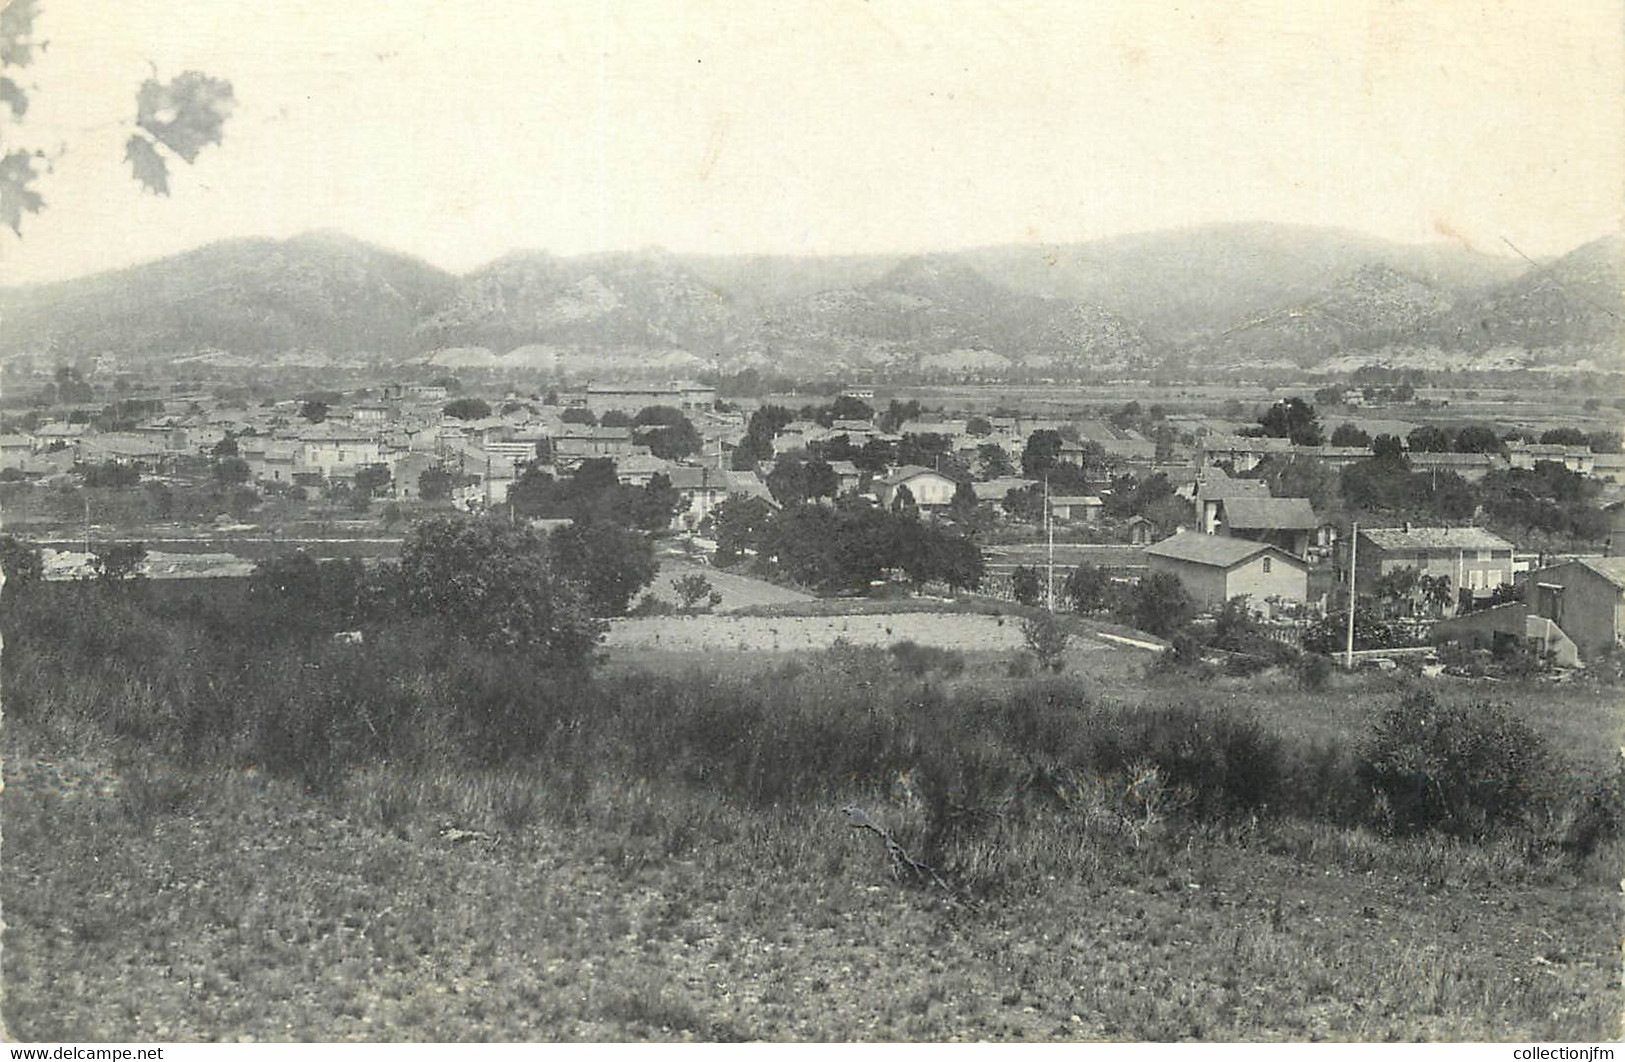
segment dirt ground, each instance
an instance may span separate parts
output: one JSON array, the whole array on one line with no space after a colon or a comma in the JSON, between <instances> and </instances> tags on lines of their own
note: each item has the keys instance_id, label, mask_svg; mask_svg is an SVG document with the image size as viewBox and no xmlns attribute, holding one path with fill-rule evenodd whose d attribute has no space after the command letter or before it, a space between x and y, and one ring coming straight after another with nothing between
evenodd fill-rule
<instances>
[{"instance_id":1,"label":"dirt ground","mask_svg":"<svg viewBox=\"0 0 1625 1062\"><path fill-rule=\"evenodd\" d=\"M788 651L825 649L839 639L855 645L886 646L909 640L921 645L963 651L1020 649L1024 643L1020 625L1014 618L967 614L900 613L894 614L834 616L760 617L708 615L621 619L613 621L604 646L610 650L639 648L696 651Z\"/></svg>"}]
</instances>

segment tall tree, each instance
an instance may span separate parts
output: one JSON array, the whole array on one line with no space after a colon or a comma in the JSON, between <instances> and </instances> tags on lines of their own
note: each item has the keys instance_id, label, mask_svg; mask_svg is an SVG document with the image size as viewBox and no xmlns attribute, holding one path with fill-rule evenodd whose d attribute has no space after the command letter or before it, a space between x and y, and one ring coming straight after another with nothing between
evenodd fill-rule
<instances>
[{"instance_id":1,"label":"tall tree","mask_svg":"<svg viewBox=\"0 0 1625 1062\"><path fill-rule=\"evenodd\" d=\"M547 663L578 668L590 663L592 650L608 627L592 615L583 586L563 574L551 555L547 542L531 530L492 520L439 519L416 524L404 545L399 570L404 605L413 613L440 623L451 633L497 647L524 648L541 653Z\"/></svg>"},{"instance_id":2,"label":"tall tree","mask_svg":"<svg viewBox=\"0 0 1625 1062\"><path fill-rule=\"evenodd\" d=\"M1289 439L1293 444L1310 446L1321 445L1324 440L1321 425L1315 409L1301 398L1296 396L1275 402L1258 421L1266 436Z\"/></svg>"},{"instance_id":3,"label":"tall tree","mask_svg":"<svg viewBox=\"0 0 1625 1062\"><path fill-rule=\"evenodd\" d=\"M1029 436L1022 455L1022 471L1024 476L1034 479L1040 479L1057 464L1064 441L1058 432L1048 429L1039 429Z\"/></svg>"}]
</instances>

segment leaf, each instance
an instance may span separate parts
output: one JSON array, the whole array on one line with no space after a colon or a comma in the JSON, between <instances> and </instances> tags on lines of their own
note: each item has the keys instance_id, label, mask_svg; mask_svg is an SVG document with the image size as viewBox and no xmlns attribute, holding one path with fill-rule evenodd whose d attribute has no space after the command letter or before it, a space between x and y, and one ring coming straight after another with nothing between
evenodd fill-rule
<instances>
[{"instance_id":1,"label":"leaf","mask_svg":"<svg viewBox=\"0 0 1625 1062\"><path fill-rule=\"evenodd\" d=\"M143 83L138 93L137 125L188 163L193 163L205 145L221 142L224 123L236 103L230 82L208 76L196 71L187 71L165 85L151 78Z\"/></svg>"},{"instance_id":2,"label":"leaf","mask_svg":"<svg viewBox=\"0 0 1625 1062\"><path fill-rule=\"evenodd\" d=\"M44 43L32 40L33 23L37 13L36 0L10 0L0 11L0 66L28 66L32 61L34 47L44 50Z\"/></svg>"},{"instance_id":3,"label":"leaf","mask_svg":"<svg viewBox=\"0 0 1625 1062\"><path fill-rule=\"evenodd\" d=\"M155 194L169 196L167 164L150 140L138 134L132 134L126 144L126 160L131 164L134 178Z\"/></svg>"},{"instance_id":4,"label":"leaf","mask_svg":"<svg viewBox=\"0 0 1625 1062\"><path fill-rule=\"evenodd\" d=\"M25 114L29 103L27 95L21 87L10 78L0 77L0 102L9 106L15 119L21 119Z\"/></svg>"},{"instance_id":5,"label":"leaf","mask_svg":"<svg viewBox=\"0 0 1625 1062\"><path fill-rule=\"evenodd\" d=\"M29 151L13 150L0 159L0 219L19 235L22 213L38 213L45 204L40 194L28 186L39 176L34 170L34 157Z\"/></svg>"}]
</instances>

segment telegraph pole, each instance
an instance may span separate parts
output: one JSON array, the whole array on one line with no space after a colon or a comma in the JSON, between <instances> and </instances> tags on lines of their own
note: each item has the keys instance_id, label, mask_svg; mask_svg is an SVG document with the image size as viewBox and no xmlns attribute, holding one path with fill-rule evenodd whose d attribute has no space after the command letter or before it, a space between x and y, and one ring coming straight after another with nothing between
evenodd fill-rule
<instances>
[{"instance_id":1,"label":"telegraph pole","mask_svg":"<svg viewBox=\"0 0 1625 1062\"><path fill-rule=\"evenodd\" d=\"M1346 669L1352 670L1355 632L1355 596L1358 524L1354 522L1351 526L1349 568L1349 594L1345 664Z\"/></svg>"},{"instance_id":2,"label":"telegraph pole","mask_svg":"<svg viewBox=\"0 0 1625 1062\"><path fill-rule=\"evenodd\" d=\"M1048 610L1053 613L1055 609L1054 566L1054 545L1053 522L1049 490L1049 477L1046 471L1044 482L1044 498L1045 520L1048 545L1047 576L1047 590Z\"/></svg>"}]
</instances>

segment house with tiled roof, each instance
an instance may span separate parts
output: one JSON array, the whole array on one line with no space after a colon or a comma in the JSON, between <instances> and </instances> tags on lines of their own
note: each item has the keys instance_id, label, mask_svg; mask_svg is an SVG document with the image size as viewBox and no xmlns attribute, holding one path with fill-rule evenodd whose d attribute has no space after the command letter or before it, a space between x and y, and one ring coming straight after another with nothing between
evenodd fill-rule
<instances>
[{"instance_id":1,"label":"house with tiled roof","mask_svg":"<svg viewBox=\"0 0 1625 1062\"><path fill-rule=\"evenodd\" d=\"M1308 500L1304 498L1281 498L1246 496L1232 496L1218 498L1214 503L1215 515L1213 534L1270 543L1295 556L1305 557L1319 523Z\"/></svg>"},{"instance_id":2,"label":"house with tiled roof","mask_svg":"<svg viewBox=\"0 0 1625 1062\"><path fill-rule=\"evenodd\" d=\"M1590 474L1594 471L1594 456L1589 445L1571 445L1548 443L1510 443L1507 448L1507 460L1513 468L1532 469L1539 462L1550 462L1561 464L1566 471Z\"/></svg>"},{"instance_id":3,"label":"house with tiled roof","mask_svg":"<svg viewBox=\"0 0 1625 1062\"><path fill-rule=\"evenodd\" d=\"M673 486L686 504L672 518L673 529L695 530L720 503L734 497L758 498L775 504L765 484L755 472L723 470L706 467L678 466L668 472Z\"/></svg>"},{"instance_id":4,"label":"house with tiled roof","mask_svg":"<svg viewBox=\"0 0 1625 1062\"><path fill-rule=\"evenodd\" d=\"M1024 489L1038 484L1040 481L1019 477L999 477L972 483L972 490L979 502L1002 503L1011 491Z\"/></svg>"},{"instance_id":5,"label":"house with tiled roof","mask_svg":"<svg viewBox=\"0 0 1625 1062\"><path fill-rule=\"evenodd\" d=\"M1183 531L1146 547L1143 551L1148 571L1172 574L1199 605L1215 610L1234 597L1245 596L1254 609L1266 609L1271 601L1304 604L1308 593L1308 564L1301 558L1268 543L1208 534L1198 531Z\"/></svg>"},{"instance_id":6,"label":"house with tiled roof","mask_svg":"<svg viewBox=\"0 0 1625 1062\"><path fill-rule=\"evenodd\" d=\"M1222 468L1215 465L1199 470L1190 486L1176 491L1177 495L1189 498L1195 506L1201 529L1209 533L1215 533L1218 525L1219 503L1225 498L1270 498L1269 485L1262 480L1242 479L1230 476Z\"/></svg>"},{"instance_id":7,"label":"house with tiled roof","mask_svg":"<svg viewBox=\"0 0 1625 1062\"><path fill-rule=\"evenodd\" d=\"M1412 452L1406 455L1414 472L1452 472L1469 481L1478 481L1492 471L1508 467L1507 460L1496 454L1471 452L1467 453L1443 452Z\"/></svg>"},{"instance_id":8,"label":"house with tiled roof","mask_svg":"<svg viewBox=\"0 0 1625 1062\"><path fill-rule=\"evenodd\" d=\"M902 489L906 487L912 496L915 504L922 508L938 507L950 505L958 484L952 479L934 470L915 465L901 466L887 476L877 481L875 487L880 504L888 508L893 505Z\"/></svg>"},{"instance_id":9,"label":"house with tiled roof","mask_svg":"<svg viewBox=\"0 0 1625 1062\"><path fill-rule=\"evenodd\" d=\"M1531 614L1554 622L1577 647L1582 660L1625 645L1625 557L1582 557L1530 573L1525 599Z\"/></svg>"},{"instance_id":10,"label":"house with tiled roof","mask_svg":"<svg viewBox=\"0 0 1625 1062\"><path fill-rule=\"evenodd\" d=\"M1269 456L1290 456L1294 447L1289 440L1283 438L1210 435L1199 440L1197 446L1197 464L1199 469L1222 463L1228 464L1233 472L1243 472L1251 470Z\"/></svg>"},{"instance_id":11,"label":"house with tiled roof","mask_svg":"<svg viewBox=\"0 0 1625 1062\"><path fill-rule=\"evenodd\" d=\"M1405 568L1415 568L1419 576L1448 578L1453 596L1465 588L1475 597L1489 596L1500 585L1513 583L1513 544L1478 527L1414 527L1406 525L1388 528L1361 528L1355 543L1356 585L1369 586L1378 578Z\"/></svg>"}]
</instances>

